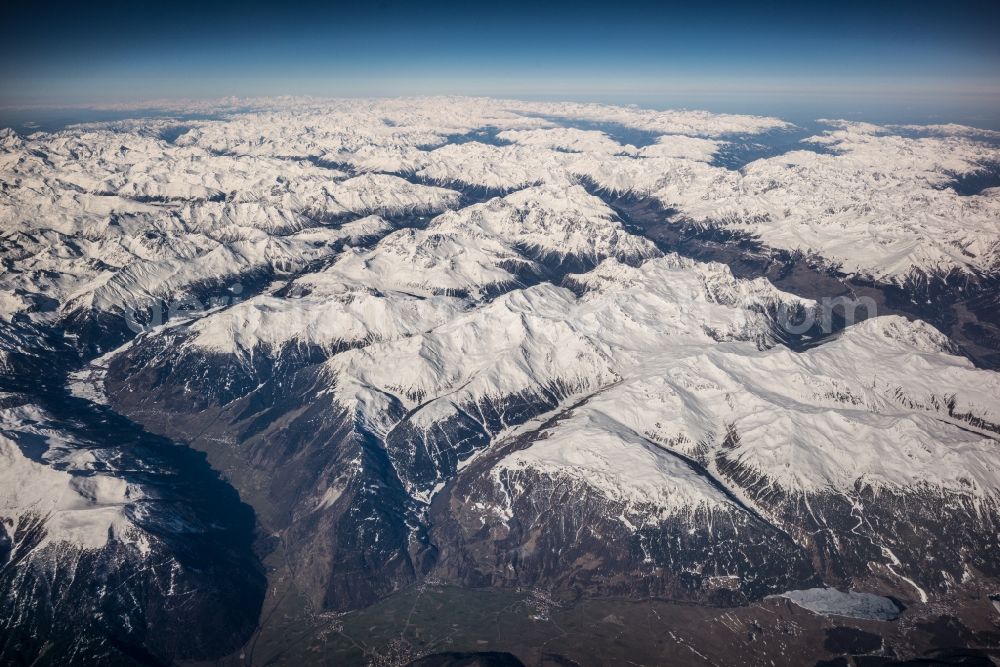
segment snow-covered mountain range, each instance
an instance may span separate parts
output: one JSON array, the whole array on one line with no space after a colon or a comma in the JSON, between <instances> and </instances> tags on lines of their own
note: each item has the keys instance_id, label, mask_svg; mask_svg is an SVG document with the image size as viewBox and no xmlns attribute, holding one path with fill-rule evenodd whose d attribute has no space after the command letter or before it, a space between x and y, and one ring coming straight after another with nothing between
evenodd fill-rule
<instances>
[{"instance_id":1,"label":"snow-covered mountain range","mask_svg":"<svg viewBox=\"0 0 1000 667\"><path fill-rule=\"evenodd\" d=\"M212 659L238 650L257 627L265 583L260 559L280 548L282 569L266 571L271 584L288 579L316 613L360 610L420 582L587 597L661 598L742 607L794 590L789 599L827 598L809 590L826 586L895 598L913 618L942 609L973 624L1000 588L1000 186L996 135L960 125L882 126L828 119L789 150L733 164L721 156L802 130L777 118L604 106L457 98L370 101L260 100L206 108L221 117L202 120L151 119L73 126L51 133L0 132L0 575L0 657L26 663L55 650L62 662ZM857 319L843 307L867 298Z\"/></svg>"}]
</instances>

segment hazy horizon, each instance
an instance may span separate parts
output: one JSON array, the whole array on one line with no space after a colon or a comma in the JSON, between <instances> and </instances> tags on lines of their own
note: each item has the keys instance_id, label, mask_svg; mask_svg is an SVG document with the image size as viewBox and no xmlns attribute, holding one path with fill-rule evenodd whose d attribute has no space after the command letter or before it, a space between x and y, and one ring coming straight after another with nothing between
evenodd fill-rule
<instances>
[{"instance_id":1,"label":"hazy horizon","mask_svg":"<svg viewBox=\"0 0 1000 667\"><path fill-rule=\"evenodd\" d=\"M965 98L938 99L906 96L883 97L869 96L863 98L834 95L765 95L665 93L661 94L575 95L481 95L487 97L532 101L559 101L586 102L656 109L695 109L713 112L773 116L801 125L808 125L822 118L853 120L881 124L904 123L926 124L953 123L1000 131L1000 98L993 104ZM204 119L215 116L211 113L195 111L180 112L175 108L178 102L188 101L210 103L225 99L217 98L166 98L86 104L29 104L0 107L0 126L22 131L53 131L77 123L111 121L156 116ZM352 96L345 95L326 99L339 99L400 97L395 95Z\"/></svg>"},{"instance_id":2,"label":"hazy horizon","mask_svg":"<svg viewBox=\"0 0 1000 667\"><path fill-rule=\"evenodd\" d=\"M169 10L114 2L98 8L52 5L44 12L28 7L15 8L10 18L12 33L0 48L0 106L4 108L75 107L156 100L267 96L374 97L451 94L527 99L558 99L780 115L854 115L867 119L975 122L993 128L1000 122L1000 42L995 37L1000 11L995 3L956 2L943 9L936 3L745 4L715 1L710 9L628 2L612 8L592 3L475 5L449 2L413 4L385 1L377 3L308 4L277 8L257 3L175 4Z\"/></svg>"}]
</instances>

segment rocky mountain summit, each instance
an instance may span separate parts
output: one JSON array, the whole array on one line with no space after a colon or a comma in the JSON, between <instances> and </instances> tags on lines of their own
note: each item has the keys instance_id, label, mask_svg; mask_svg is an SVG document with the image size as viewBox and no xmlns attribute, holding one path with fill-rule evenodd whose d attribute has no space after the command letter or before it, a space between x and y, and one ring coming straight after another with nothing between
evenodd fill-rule
<instances>
[{"instance_id":1,"label":"rocky mountain summit","mask_svg":"<svg viewBox=\"0 0 1000 667\"><path fill-rule=\"evenodd\" d=\"M540 623L559 605L670 603L748 616L777 608L800 619L771 655L815 659L862 653L863 637L812 648L810 632L838 614L878 624L871 654L901 660L938 645L992 647L1000 555L1000 188L987 186L1000 161L996 136L961 126L885 126L826 120L794 150L734 163L741 136L763 142L801 129L777 118L465 98L370 101L262 100L205 120L152 119L72 126L52 133L0 133L0 557L0 661L18 664L153 664L222 659L238 664L296 659L264 654L293 612L311 620L309 643L349 636L362 664L391 653L390 665L444 653L356 639L343 624L428 587L531 597ZM768 630L750 629L739 640L761 647ZM647 645L662 660L674 649ZM697 646L675 634L671 646Z\"/></svg>"}]
</instances>

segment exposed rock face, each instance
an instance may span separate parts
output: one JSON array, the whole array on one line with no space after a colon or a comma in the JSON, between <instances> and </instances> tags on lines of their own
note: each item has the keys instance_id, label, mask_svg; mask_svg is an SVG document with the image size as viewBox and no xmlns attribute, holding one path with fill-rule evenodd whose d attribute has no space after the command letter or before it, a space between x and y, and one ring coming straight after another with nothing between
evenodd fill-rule
<instances>
[{"instance_id":1,"label":"exposed rock face","mask_svg":"<svg viewBox=\"0 0 1000 667\"><path fill-rule=\"evenodd\" d=\"M307 352L293 342L276 355L261 346L255 354L234 357L198 345L212 319L145 338L113 360L106 387L120 408L151 426L194 440L226 462L236 449L255 493L265 494L275 529L289 531L288 549L321 604L343 609L367 604L428 572L470 585L539 586L579 595L647 595L735 604L824 581L843 584L867 577L877 564L905 593L922 597L966 579L969 567L992 578L996 489L989 398L996 378L949 354L949 341L931 327L897 318L870 319L819 347L797 353L773 346L773 304L809 305L760 283L735 281L722 270L670 257L649 260L638 269L609 262L571 280L582 296L545 286L512 291L487 303L449 310L457 316L426 331L366 344L343 341ZM860 372L895 355L936 369L922 379L905 378L906 364L892 365L869 387ZM245 378L218 394L219 383L186 382L180 392L174 378L211 378L239 358L228 378ZM356 552L363 538L380 558L347 565L339 554ZM923 544L946 525L965 527L927 553ZM685 317L670 311L688 288L687 299ZM961 459L941 438L963 443ZM949 566L909 571L917 561Z\"/></svg>"},{"instance_id":2,"label":"exposed rock face","mask_svg":"<svg viewBox=\"0 0 1000 667\"><path fill-rule=\"evenodd\" d=\"M726 168L729 132L786 132L778 119L475 100L290 107L194 125L168 143L142 122L20 137L2 134L0 353L5 475L0 543L2 658L32 661L48 642L67 662L200 660L236 651L256 624L265 585L258 558L277 546L293 584L315 612L360 610L418 582L545 591L561 599L654 597L699 604L741 606L781 593L832 586L958 609L999 586L1000 376L988 369L997 352L997 190L961 194L951 181L997 159L997 148L966 130L936 128L924 139L890 128L835 122L800 150ZM830 313L823 297L870 296L874 305L852 322L845 308ZM626 146L593 124L625 123L649 140ZM189 448L204 451L229 488Z\"/></svg>"},{"instance_id":3,"label":"exposed rock face","mask_svg":"<svg viewBox=\"0 0 1000 667\"><path fill-rule=\"evenodd\" d=\"M58 397L52 413L29 402L2 409L0 439L3 462L0 519L5 539L0 557L0 580L6 593L0 601L0 656L12 663L52 660L53 664L151 664L227 655L243 644L255 626L266 582L252 550L253 515L195 454L142 432L108 411L97 421L74 398Z\"/></svg>"},{"instance_id":4,"label":"exposed rock face","mask_svg":"<svg viewBox=\"0 0 1000 667\"><path fill-rule=\"evenodd\" d=\"M737 604L756 599L768 592L817 580L807 555L787 535L742 508L697 506L659 519L642 518L644 508L610 500L584 483L528 470L496 474L477 461L437 498L431 512L434 539L442 557L435 574L472 586L537 587L570 596L599 595L655 597L720 604ZM653 518L661 511L652 502L646 509Z\"/></svg>"}]
</instances>

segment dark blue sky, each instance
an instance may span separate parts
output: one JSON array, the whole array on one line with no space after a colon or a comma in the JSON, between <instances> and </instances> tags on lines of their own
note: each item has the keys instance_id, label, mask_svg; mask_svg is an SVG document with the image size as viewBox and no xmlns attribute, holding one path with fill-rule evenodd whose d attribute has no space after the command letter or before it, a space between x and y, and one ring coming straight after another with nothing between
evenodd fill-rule
<instances>
[{"instance_id":1,"label":"dark blue sky","mask_svg":"<svg viewBox=\"0 0 1000 667\"><path fill-rule=\"evenodd\" d=\"M784 101L821 107L824 100L905 107L937 104L989 115L1000 105L1000 2L898 2L782 3L718 2L650 3L442 2L254 3L176 2L172 3L32 4L23 1L7 14L0 52L0 106L43 104L86 104L177 97L216 97L227 95L304 94L336 96L457 93L585 99L702 106L742 104L760 107Z\"/></svg>"}]
</instances>

